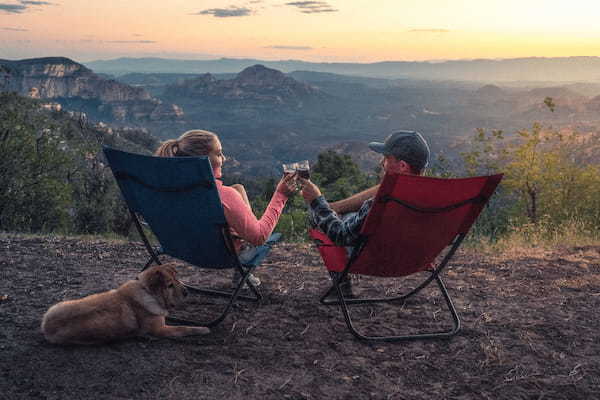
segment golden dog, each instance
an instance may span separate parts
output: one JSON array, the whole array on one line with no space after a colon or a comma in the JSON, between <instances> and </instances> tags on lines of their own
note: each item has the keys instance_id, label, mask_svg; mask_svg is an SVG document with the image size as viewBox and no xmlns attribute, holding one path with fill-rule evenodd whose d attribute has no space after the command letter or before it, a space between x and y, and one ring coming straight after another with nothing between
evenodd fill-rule
<instances>
[{"instance_id":1,"label":"golden dog","mask_svg":"<svg viewBox=\"0 0 600 400\"><path fill-rule=\"evenodd\" d=\"M173 307L186 296L186 289L176 278L175 263L151 267L138 275L138 279L128 281L116 289L75 300L61 302L51 307L43 317L41 328L44 335L49 342L59 344L96 344L123 338L146 334L162 337L171 337L206 334L210 332L206 327L172 326L165 325L165 318L169 309Z\"/></svg>"}]
</instances>

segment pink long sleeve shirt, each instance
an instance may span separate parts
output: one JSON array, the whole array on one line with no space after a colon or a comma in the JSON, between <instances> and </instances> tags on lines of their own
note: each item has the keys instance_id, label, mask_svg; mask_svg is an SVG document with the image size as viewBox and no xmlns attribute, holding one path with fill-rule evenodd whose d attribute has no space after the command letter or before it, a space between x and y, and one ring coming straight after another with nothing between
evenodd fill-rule
<instances>
[{"instance_id":1,"label":"pink long sleeve shirt","mask_svg":"<svg viewBox=\"0 0 600 400\"><path fill-rule=\"evenodd\" d=\"M240 237L250 243L257 246L263 244L269 237L278 221L284 207L287 201L287 196L277 191L273 194L272 198L260 220L256 218L251 209L244 201L239 193L233 188L228 186L224 186L220 180L216 180L217 187L224 210L224 214L228 224L234 234ZM235 241L236 250L239 250L241 242L238 240Z\"/></svg>"}]
</instances>

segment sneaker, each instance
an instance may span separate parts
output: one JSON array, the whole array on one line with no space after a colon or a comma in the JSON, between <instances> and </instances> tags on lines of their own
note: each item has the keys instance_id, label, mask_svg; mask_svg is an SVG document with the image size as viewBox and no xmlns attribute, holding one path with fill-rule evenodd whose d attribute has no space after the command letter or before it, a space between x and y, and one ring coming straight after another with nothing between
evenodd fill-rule
<instances>
[{"instance_id":1,"label":"sneaker","mask_svg":"<svg viewBox=\"0 0 600 400\"><path fill-rule=\"evenodd\" d=\"M344 298L353 298L354 296L353 290L352 289L352 285L349 279L348 281L340 284L340 289Z\"/></svg>"},{"instance_id":2,"label":"sneaker","mask_svg":"<svg viewBox=\"0 0 600 400\"><path fill-rule=\"evenodd\" d=\"M234 272L232 279L232 287L237 287L242 278L242 276L240 272L236 269ZM261 282L259 278L258 278L252 274L249 274L249 275L246 282L250 282L252 285L256 286L260 286ZM243 287L243 289L247 289L249 284L245 283Z\"/></svg>"},{"instance_id":3,"label":"sneaker","mask_svg":"<svg viewBox=\"0 0 600 400\"><path fill-rule=\"evenodd\" d=\"M352 289L352 283L350 278L347 274L346 277L339 283L340 289L344 298L353 298L354 296ZM332 281L336 279L339 273L338 272L330 271L329 273L331 277ZM329 297L337 298L337 294L335 290L332 290Z\"/></svg>"}]
</instances>

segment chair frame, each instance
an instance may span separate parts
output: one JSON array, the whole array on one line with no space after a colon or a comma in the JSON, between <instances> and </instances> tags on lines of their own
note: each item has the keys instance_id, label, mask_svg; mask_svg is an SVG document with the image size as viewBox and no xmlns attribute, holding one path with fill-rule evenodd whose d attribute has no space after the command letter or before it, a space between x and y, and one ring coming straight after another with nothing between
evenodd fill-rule
<instances>
[{"instance_id":1,"label":"chair frame","mask_svg":"<svg viewBox=\"0 0 600 400\"><path fill-rule=\"evenodd\" d=\"M344 296L340 284L348 275L352 266L368 243L368 236L361 235L357 244L352 251L344 269L333 281L331 287L320 297L320 303L324 305L339 305L349 330L357 339L367 341L384 341L388 342L417 340L424 339L449 339L458 333L461 327L460 319L452 300L442 279L441 274L462 243L468 233L458 233L448 245L449 249L444 257L435 268L429 270L430 274L424 281L406 294L388 297L360 298L348 298ZM452 329L429 332L423 332L412 334L385 336L371 336L361 333L354 325L348 305L374 303L392 303L397 302L404 304L405 300L418 293L435 280L438 288L446 303L447 310L453 321ZM393 201L416 212L425 213L440 213L448 211L473 203L485 203L489 199L482 195L475 197L447 207L439 208L422 208L405 202L399 199L389 196L385 196L379 200L383 202ZM337 300L331 299L331 292L337 293ZM317 243L317 247L328 245Z\"/></svg>"},{"instance_id":2,"label":"chair frame","mask_svg":"<svg viewBox=\"0 0 600 400\"><path fill-rule=\"evenodd\" d=\"M241 300L256 303L262 301L262 296L257 287L248 280L251 273L258 265L241 263L237 254L233 254L234 264L232 268L240 273L241 278L236 287L229 291L198 287L190 285L180 281L189 292L196 294L228 298L229 300L222 312L215 318L208 321L200 321L184 319L173 317L167 317L168 321L175 324L182 324L192 326L199 326L214 327L224 320L237 300ZM127 203L127 207L136 228L150 257L148 261L142 269L142 271L148 268L153 264L162 265L160 256L164 254L160 247L154 248L150 242L142 226L142 222L136 212L135 213ZM127 174L118 172L114 174L116 181L128 179L156 191L173 192L185 192L193 189L202 183L187 187L173 188L173 187L162 189L149 185L141 180ZM232 253L234 248L234 243L227 223L223 223L220 227L227 250ZM240 294L245 284L250 288L250 295ZM272 244L268 242L263 246L269 246Z\"/></svg>"},{"instance_id":3,"label":"chair frame","mask_svg":"<svg viewBox=\"0 0 600 400\"><path fill-rule=\"evenodd\" d=\"M214 319L207 321L200 321L171 317L167 317L168 321L175 324L194 326L199 326L214 327L224 320L237 300L241 300L255 303L259 303L263 297L258 288L252 282L248 281L248 277L257 266L255 265L248 265L240 263L236 256L237 263L232 267L242 275L239 284L230 291L206 288L190 285L184 282L180 281L188 291L192 293L217 297L229 298L229 301L221 313ZM142 272L154 264L161 265L160 256L163 254L160 249L152 246L143 229L142 223L135 212L129 210L137 230L150 256L150 258L142 269ZM229 231L227 224L223 224L222 229L224 238L229 248L233 248L233 240ZM245 283L248 286L252 295L248 295L240 294Z\"/></svg>"}]
</instances>

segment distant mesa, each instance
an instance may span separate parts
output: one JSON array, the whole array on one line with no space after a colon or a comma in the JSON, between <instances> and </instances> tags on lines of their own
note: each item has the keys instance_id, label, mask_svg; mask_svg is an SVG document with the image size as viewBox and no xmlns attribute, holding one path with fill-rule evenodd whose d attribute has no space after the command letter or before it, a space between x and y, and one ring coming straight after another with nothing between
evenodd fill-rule
<instances>
[{"instance_id":1,"label":"distant mesa","mask_svg":"<svg viewBox=\"0 0 600 400\"><path fill-rule=\"evenodd\" d=\"M174 105L164 105L141 88L136 88L113 80L102 78L84 66L67 58L61 57L49 57L14 61L8 60L0 60L0 91L11 91L37 99L50 100L67 108L81 108L89 114L96 117L113 119L117 121L131 121L150 120L159 115L165 118L172 119L181 118L182 110Z\"/></svg>"},{"instance_id":2,"label":"distant mesa","mask_svg":"<svg viewBox=\"0 0 600 400\"><path fill-rule=\"evenodd\" d=\"M504 90L499 87L495 85L486 85L478 89L476 92L477 95L482 97L491 98L495 98L500 97L505 95L505 94Z\"/></svg>"},{"instance_id":3,"label":"distant mesa","mask_svg":"<svg viewBox=\"0 0 600 400\"><path fill-rule=\"evenodd\" d=\"M304 101L325 96L319 89L306 83L300 82L286 75L280 71L260 65L254 65L243 70L232 79L219 80L213 75L208 73L195 78L176 83L167 87L164 94L165 98L179 98L184 97L198 100L211 98L226 101L243 101L267 103L274 105L302 106Z\"/></svg>"}]
</instances>

